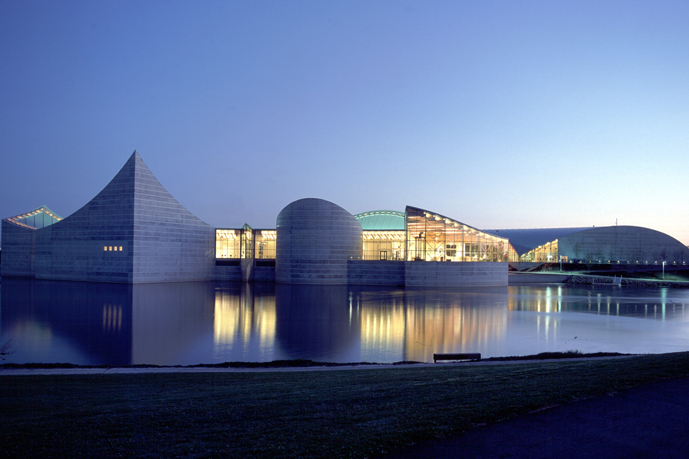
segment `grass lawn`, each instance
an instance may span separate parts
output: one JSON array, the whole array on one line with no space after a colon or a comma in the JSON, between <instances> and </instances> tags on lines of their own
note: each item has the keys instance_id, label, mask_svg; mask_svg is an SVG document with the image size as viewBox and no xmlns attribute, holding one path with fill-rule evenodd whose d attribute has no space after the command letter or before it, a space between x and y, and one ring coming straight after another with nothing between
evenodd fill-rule
<instances>
[{"instance_id":1,"label":"grass lawn","mask_svg":"<svg viewBox=\"0 0 689 459\"><path fill-rule=\"evenodd\" d=\"M322 371L302 371L32 376L0 376L0 457L368 457L527 412L580 399L600 395L662 379L689 375L689 352L611 359L560 361L498 365L422 365L417 367Z\"/></svg>"}]
</instances>

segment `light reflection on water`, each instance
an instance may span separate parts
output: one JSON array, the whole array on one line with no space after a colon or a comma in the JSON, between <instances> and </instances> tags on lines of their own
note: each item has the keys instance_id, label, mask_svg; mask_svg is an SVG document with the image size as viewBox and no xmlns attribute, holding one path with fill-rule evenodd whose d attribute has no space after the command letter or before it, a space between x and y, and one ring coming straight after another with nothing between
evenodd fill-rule
<instances>
[{"instance_id":1,"label":"light reflection on water","mask_svg":"<svg viewBox=\"0 0 689 459\"><path fill-rule=\"evenodd\" d=\"M550 351L580 350L584 352L608 351L638 353L688 350L689 291L674 289L636 289L602 286L537 285L455 290L398 289L356 286L303 286L275 284L189 283L140 285L134 286L4 278L0 287L0 340L12 339L13 352L3 363L25 362L122 365L137 364L180 365L234 361L267 361L287 359L308 359L333 362L361 362L432 361L433 352L481 352L483 356L522 355Z\"/></svg>"}]
</instances>

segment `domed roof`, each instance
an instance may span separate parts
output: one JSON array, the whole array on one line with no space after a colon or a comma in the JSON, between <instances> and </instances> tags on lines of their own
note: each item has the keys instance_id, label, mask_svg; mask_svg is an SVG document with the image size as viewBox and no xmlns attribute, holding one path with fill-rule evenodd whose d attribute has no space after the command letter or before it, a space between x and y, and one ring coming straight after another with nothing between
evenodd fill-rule
<instances>
[{"instance_id":1,"label":"domed roof","mask_svg":"<svg viewBox=\"0 0 689 459\"><path fill-rule=\"evenodd\" d=\"M365 212L354 215L361 225L364 231L371 230L406 230L406 214L407 213L389 210L378 210L374 211Z\"/></svg>"}]
</instances>

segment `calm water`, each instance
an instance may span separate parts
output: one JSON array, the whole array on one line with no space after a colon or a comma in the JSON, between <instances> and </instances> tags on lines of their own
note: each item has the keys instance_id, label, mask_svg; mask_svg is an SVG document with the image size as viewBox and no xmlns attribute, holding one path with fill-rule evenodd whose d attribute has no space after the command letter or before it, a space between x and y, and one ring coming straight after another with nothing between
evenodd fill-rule
<instances>
[{"instance_id":1,"label":"calm water","mask_svg":"<svg viewBox=\"0 0 689 459\"><path fill-rule=\"evenodd\" d=\"M677 289L631 289L623 287L567 287L556 284L463 290L410 290L354 286L300 286L265 284L191 283L132 286L3 278L0 290L0 340L12 339L12 352L3 363L26 362L123 365L136 364L181 365L235 361L269 361L281 359L308 359L333 362L361 362L432 361L433 352L480 352L484 357L532 354L547 351L579 350L585 352L609 351L635 353L653 353L689 350L689 291Z\"/></svg>"}]
</instances>

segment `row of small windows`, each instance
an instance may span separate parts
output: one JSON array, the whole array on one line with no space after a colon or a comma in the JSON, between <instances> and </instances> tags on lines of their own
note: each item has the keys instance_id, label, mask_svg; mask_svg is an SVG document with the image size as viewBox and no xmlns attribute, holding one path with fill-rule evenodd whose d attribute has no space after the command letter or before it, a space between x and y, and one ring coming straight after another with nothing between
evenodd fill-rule
<instances>
[{"instance_id":1,"label":"row of small windows","mask_svg":"<svg viewBox=\"0 0 689 459\"><path fill-rule=\"evenodd\" d=\"M108 251L117 251L121 252L123 251L123 247L121 246L104 246L104 248L103 250L107 252Z\"/></svg>"}]
</instances>

